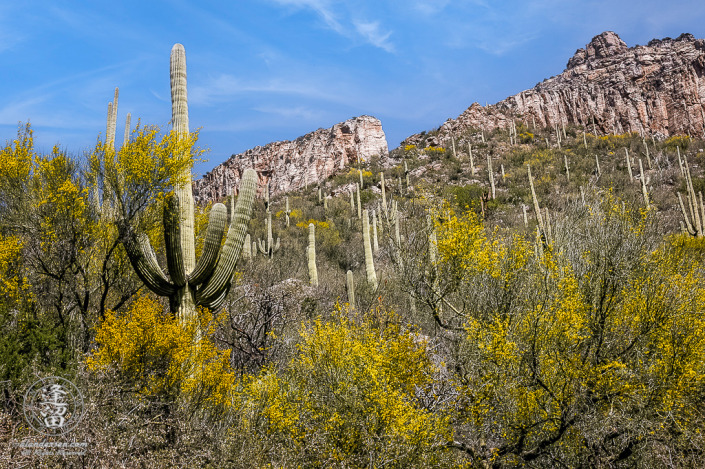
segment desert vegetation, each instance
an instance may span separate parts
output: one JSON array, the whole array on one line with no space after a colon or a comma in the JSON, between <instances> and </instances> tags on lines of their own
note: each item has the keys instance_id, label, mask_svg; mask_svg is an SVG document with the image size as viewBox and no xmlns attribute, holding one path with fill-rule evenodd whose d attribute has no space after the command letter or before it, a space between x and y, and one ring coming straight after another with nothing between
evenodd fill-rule
<instances>
[{"instance_id":1,"label":"desert vegetation","mask_svg":"<svg viewBox=\"0 0 705 469\"><path fill-rule=\"evenodd\" d=\"M29 124L0 150L0 381L4 403L0 416L1 464L19 467L697 467L705 465L705 376L704 187L705 141L689 136L594 135L579 127L535 128L518 117L507 130L474 129L428 146L405 145L320 183L275 198L246 171L237 195L202 207L189 200L192 161L200 156L196 133L189 133L183 84L174 79L174 130L138 125L115 147L117 96L110 108L106 134L88 155L72 156L57 149L42 155L34 147ZM67 438L89 443L85 456L24 456L12 442L35 436L21 415L24 389L40 377L63 375L82 389L88 416Z\"/></svg>"}]
</instances>

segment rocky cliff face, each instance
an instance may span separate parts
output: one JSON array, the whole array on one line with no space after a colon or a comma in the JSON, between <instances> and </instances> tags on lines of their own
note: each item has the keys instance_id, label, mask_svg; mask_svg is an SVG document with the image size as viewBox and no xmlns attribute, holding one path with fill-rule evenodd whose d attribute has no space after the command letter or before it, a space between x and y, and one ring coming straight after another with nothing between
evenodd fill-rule
<instances>
[{"instance_id":1,"label":"rocky cliff face","mask_svg":"<svg viewBox=\"0 0 705 469\"><path fill-rule=\"evenodd\" d=\"M496 104L485 107L475 103L456 119L450 119L441 126L438 138L442 141L472 128L489 131L497 127L505 128L513 118L521 119L529 128L567 124L581 124L596 134L634 132L666 136L676 134L704 135L705 129L705 41L686 33L675 39L652 40L648 45L629 48L615 32L605 32L595 37L584 49L579 49L568 62L567 67L560 75L548 79L531 89L510 97ZM418 134L408 138L405 144L421 144L425 137Z\"/></svg>"},{"instance_id":2,"label":"rocky cliff face","mask_svg":"<svg viewBox=\"0 0 705 469\"><path fill-rule=\"evenodd\" d=\"M238 186L242 174L246 168L254 168L259 176L260 188L269 182L271 195L290 191L309 185L314 185L359 160L364 161L375 155L386 156L388 152L387 142L380 120L370 116L362 116L347 120L328 129L320 129L291 141L276 142L254 148L240 154L231 156L226 162L218 166L194 183L194 198L198 201L219 200L230 194L233 188Z\"/></svg>"}]
</instances>

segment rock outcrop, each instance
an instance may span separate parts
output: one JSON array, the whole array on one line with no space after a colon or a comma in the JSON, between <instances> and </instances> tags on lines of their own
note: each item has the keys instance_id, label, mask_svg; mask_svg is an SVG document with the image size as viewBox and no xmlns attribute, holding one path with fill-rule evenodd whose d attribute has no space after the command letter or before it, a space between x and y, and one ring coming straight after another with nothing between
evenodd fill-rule
<instances>
[{"instance_id":1,"label":"rock outcrop","mask_svg":"<svg viewBox=\"0 0 705 469\"><path fill-rule=\"evenodd\" d=\"M328 129L320 129L293 140L270 143L264 146L258 146L240 154L234 155L194 183L194 198L198 201L219 200L232 193L232 188L237 186L245 169L254 168L259 175L260 189L269 181L271 196L301 188L307 185L315 185L349 165L358 161L365 161L376 155L383 157L389 153L386 138L379 120L370 116L360 116L335 125Z\"/></svg>"},{"instance_id":2,"label":"rock outcrop","mask_svg":"<svg viewBox=\"0 0 705 469\"><path fill-rule=\"evenodd\" d=\"M472 128L488 131L498 127L505 129L514 118L522 120L529 128L573 124L580 124L597 134L633 132L665 136L677 134L703 135L705 131L705 41L684 33L676 39L651 40L648 45L629 48L616 33L609 31L596 36L584 49L579 49L568 62L567 67L561 74L543 81L533 88L486 107L475 103L456 119L450 119L441 126L437 139L441 142ZM408 138L403 144L422 144L427 136L418 134Z\"/></svg>"}]
</instances>

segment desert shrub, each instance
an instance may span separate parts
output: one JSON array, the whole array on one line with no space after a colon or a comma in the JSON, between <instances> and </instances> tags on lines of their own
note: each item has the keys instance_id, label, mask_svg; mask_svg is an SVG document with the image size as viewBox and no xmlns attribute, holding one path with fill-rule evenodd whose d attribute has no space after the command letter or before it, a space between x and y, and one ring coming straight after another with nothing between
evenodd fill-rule
<instances>
[{"instance_id":1,"label":"desert shrub","mask_svg":"<svg viewBox=\"0 0 705 469\"><path fill-rule=\"evenodd\" d=\"M232 402L230 392L234 377L229 364L229 351L218 350L210 340L217 324L211 312L200 309L196 319L185 321L164 312L162 305L147 296L137 298L125 313L109 312L97 331L95 339L97 349L87 360L88 368L95 372L114 370L123 383L147 398L174 403L179 397L204 410L230 406Z\"/></svg>"},{"instance_id":2,"label":"desert shrub","mask_svg":"<svg viewBox=\"0 0 705 469\"><path fill-rule=\"evenodd\" d=\"M469 184L462 186L453 186L448 188L447 191L449 196L454 198L458 208L462 211L475 206L478 205L481 198L487 192L485 188L477 184Z\"/></svg>"},{"instance_id":3,"label":"desert shrub","mask_svg":"<svg viewBox=\"0 0 705 469\"><path fill-rule=\"evenodd\" d=\"M682 154L690 146L692 139L688 136L683 136L678 135L667 138L662 144L666 149L672 152L676 152L679 147Z\"/></svg>"},{"instance_id":4,"label":"desert shrub","mask_svg":"<svg viewBox=\"0 0 705 469\"><path fill-rule=\"evenodd\" d=\"M472 215L453 219L444 227L438 227L439 277L454 279L445 292L456 321L446 321L464 340L456 366L465 385L463 410L467 452L480 462L514 466L523 464L610 467L620 464L649 464L653 457L665 458L664 446L681 466L703 463L688 448L703 447L700 387L704 369L699 357L705 349L705 322L702 274L697 263L670 255L670 248L661 247L649 224L650 212L631 212L610 195L587 206L575 205L556 225L555 244L535 247L519 238L504 241L495 235L487 236ZM462 334L457 326L462 319Z\"/></svg>"},{"instance_id":5,"label":"desert shrub","mask_svg":"<svg viewBox=\"0 0 705 469\"><path fill-rule=\"evenodd\" d=\"M431 385L436 366L431 362L426 344L413 329L400 325L391 314L377 311L383 321L349 319L339 310L330 322L316 321L302 327L298 352L281 370L269 366L260 373L244 379L237 391L240 420L237 433L245 438L236 444L241 448L247 448L253 465L273 464L278 466L343 467L379 466L400 467L443 467L452 463L454 455L447 446L452 437L447 418L439 408L434 413L425 406L419 396Z\"/></svg>"}]
</instances>

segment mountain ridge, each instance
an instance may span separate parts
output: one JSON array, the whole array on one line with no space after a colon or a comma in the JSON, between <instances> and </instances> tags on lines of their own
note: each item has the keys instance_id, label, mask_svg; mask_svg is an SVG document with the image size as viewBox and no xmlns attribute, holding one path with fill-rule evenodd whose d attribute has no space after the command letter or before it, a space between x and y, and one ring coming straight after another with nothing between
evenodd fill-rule
<instances>
[{"instance_id":1,"label":"mountain ridge","mask_svg":"<svg viewBox=\"0 0 705 469\"><path fill-rule=\"evenodd\" d=\"M216 167L202 178L194 182L194 199L199 202L222 199L231 194L233 189L237 187L245 169L254 168L258 173L260 190L268 183L271 196L288 192L307 186L318 184L357 161L366 161L375 156L385 157L388 153L388 146L381 122L373 116L363 115L346 120L327 129L319 129L292 140L271 142L263 146L257 146L242 153L232 156L226 161Z\"/></svg>"},{"instance_id":2,"label":"mountain ridge","mask_svg":"<svg viewBox=\"0 0 705 469\"><path fill-rule=\"evenodd\" d=\"M521 119L528 128L552 127L570 124L582 125L595 134L634 132L663 137L679 134L704 135L705 127L705 41L685 32L677 38L653 39L645 46L628 47L614 31L606 31L596 36L569 59L565 70L558 75L546 79L532 87L487 107L474 103L455 119L449 119L441 125L435 138L444 141L472 128L487 131L497 128L508 128L514 119ZM417 133L405 139L402 145L425 145L426 133Z\"/></svg>"}]
</instances>

